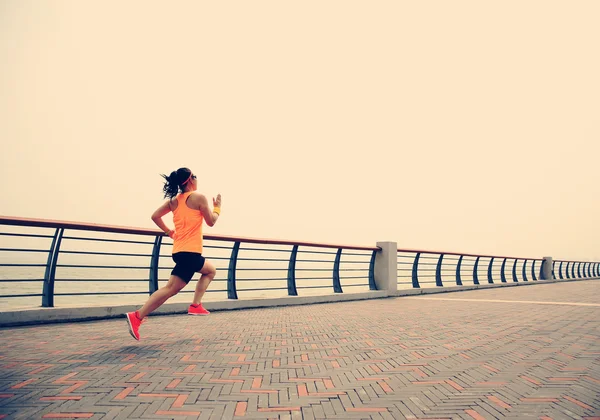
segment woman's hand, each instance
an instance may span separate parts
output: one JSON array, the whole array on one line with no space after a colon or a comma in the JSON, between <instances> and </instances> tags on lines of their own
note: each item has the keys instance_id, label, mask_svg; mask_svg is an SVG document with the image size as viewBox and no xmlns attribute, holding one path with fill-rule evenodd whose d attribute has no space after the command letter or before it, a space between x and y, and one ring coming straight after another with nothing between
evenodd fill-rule
<instances>
[{"instance_id":1,"label":"woman's hand","mask_svg":"<svg viewBox=\"0 0 600 420\"><path fill-rule=\"evenodd\" d=\"M213 207L221 207L221 196L222 195L218 194L216 200L214 197L213 200Z\"/></svg>"}]
</instances>

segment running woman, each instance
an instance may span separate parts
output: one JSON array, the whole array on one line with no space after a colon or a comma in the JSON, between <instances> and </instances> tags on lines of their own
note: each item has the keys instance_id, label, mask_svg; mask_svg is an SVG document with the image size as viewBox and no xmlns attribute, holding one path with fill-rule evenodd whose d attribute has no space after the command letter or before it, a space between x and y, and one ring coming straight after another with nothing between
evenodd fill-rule
<instances>
[{"instance_id":1,"label":"running woman","mask_svg":"<svg viewBox=\"0 0 600 420\"><path fill-rule=\"evenodd\" d=\"M163 189L164 197L169 199L155 211L151 218L173 241L172 257L175 265L167 284L152 294L148 300L141 309L126 314L130 333L136 340L140 340L139 328L144 318L185 287L197 272L202 274L196 285L193 301L188 310L189 315L206 315L210 313L201 305L201 300L216 273L216 269L212 263L206 260L202 254L203 248L203 236L202 232L203 220L210 227L214 226L220 215L221 199L220 193L213 200L213 210L210 209L207 199L204 195L197 193L197 178L189 168L179 168L168 176L162 175L165 180ZM170 230L161 218L172 211L175 230Z\"/></svg>"}]
</instances>

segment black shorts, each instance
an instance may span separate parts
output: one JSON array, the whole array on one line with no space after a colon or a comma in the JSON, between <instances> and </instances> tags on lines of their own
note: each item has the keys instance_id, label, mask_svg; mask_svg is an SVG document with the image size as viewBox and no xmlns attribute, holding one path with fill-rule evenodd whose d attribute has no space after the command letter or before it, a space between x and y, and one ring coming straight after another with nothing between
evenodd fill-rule
<instances>
[{"instance_id":1,"label":"black shorts","mask_svg":"<svg viewBox=\"0 0 600 420\"><path fill-rule=\"evenodd\" d=\"M176 265L170 274L180 277L184 282L189 283L195 273L199 272L204 267L205 259L200 253L190 252L179 252L172 255L172 257Z\"/></svg>"}]
</instances>

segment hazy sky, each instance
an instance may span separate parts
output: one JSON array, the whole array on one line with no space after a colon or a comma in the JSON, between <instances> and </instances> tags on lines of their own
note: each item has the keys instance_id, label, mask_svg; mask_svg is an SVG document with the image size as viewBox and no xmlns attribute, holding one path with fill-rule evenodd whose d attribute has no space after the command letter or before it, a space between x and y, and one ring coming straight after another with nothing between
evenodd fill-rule
<instances>
[{"instance_id":1,"label":"hazy sky","mask_svg":"<svg viewBox=\"0 0 600 420\"><path fill-rule=\"evenodd\" d=\"M161 174L185 165L198 174L201 193L224 196L219 224L205 233L363 245L385 240L398 241L398 247L517 256L600 260L600 189L597 172L600 153L600 3L596 1L302 1L166 2L144 1L46 1L0 0L0 137L2 141L0 175L0 214L153 228L150 214L162 203Z\"/></svg>"}]
</instances>

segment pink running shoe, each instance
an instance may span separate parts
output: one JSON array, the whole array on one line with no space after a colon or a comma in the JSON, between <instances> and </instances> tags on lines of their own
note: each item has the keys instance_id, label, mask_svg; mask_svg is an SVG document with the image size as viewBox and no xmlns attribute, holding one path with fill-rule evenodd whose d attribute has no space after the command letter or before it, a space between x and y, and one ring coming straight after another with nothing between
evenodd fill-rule
<instances>
[{"instance_id":1,"label":"pink running shoe","mask_svg":"<svg viewBox=\"0 0 600 420\"><path fill-rule=\"evenodd\" d=\"M208 315L211 313L203 307L202 304L196 305L193 304L189 306L188 313L190 315Z\"/></svg>"},{"instance_id":2,"label":"pink running shoe","mask_svg":"<svg viewBox=\"0 0 600 420\"><path fill-rule=\"evenodd\" d=\"M143 321L139 317L137 311L133 312L131 312L126 314L130 335L131 333L132 337L139 341L140 339L139 328Z\"/></svg>"}]
</instances>

